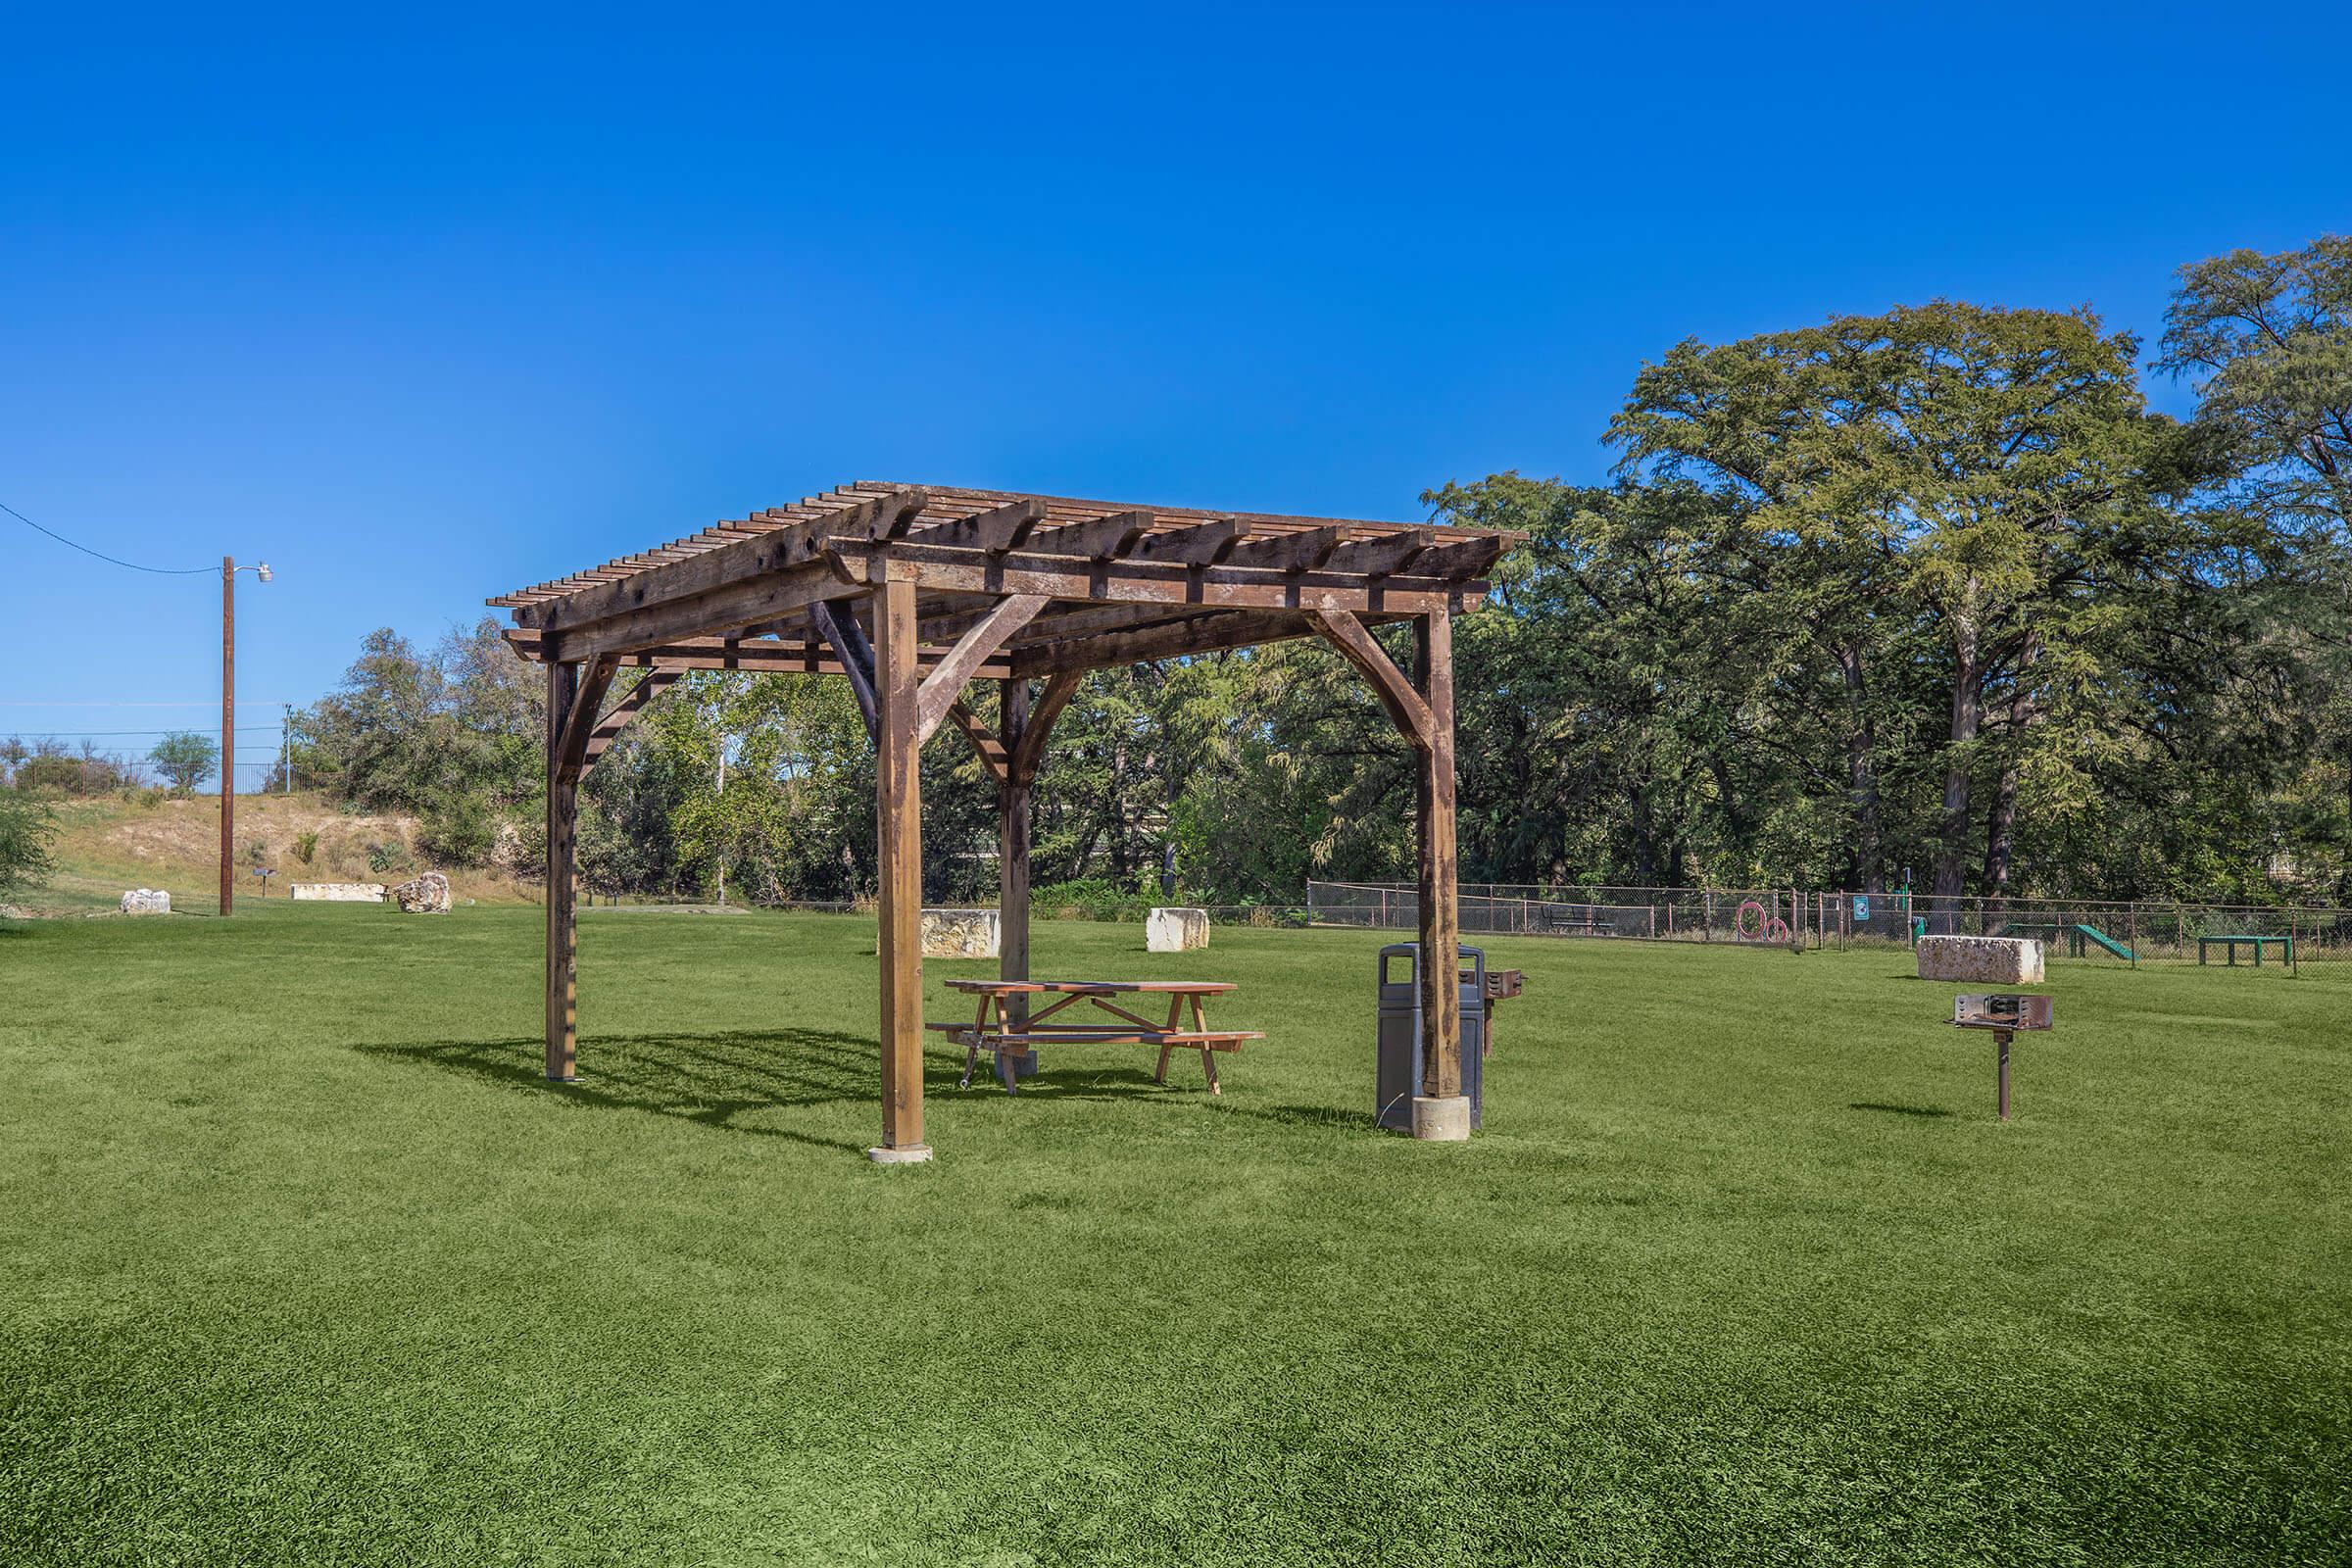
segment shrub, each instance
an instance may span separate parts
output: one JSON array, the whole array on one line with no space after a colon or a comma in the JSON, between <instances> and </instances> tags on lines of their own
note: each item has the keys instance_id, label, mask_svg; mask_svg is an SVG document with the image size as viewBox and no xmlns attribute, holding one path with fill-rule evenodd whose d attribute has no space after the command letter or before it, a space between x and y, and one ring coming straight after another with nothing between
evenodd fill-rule
<instances>
[{"instance_id":1,"label":"shrub","mask_svg":"<svg viewBox=\"0 0 2352 1568\"><path fill-rule=\"evenodd\" d=\"M1151 906L1159 902L1156 897L1123 889L1115 882L1107 879L1085 879L1045 885L1032 890L1032 910L1049 918L1071 918L1103 921L1135 921L1143 919Z\"/></svg>"},{"instance_id":2,"label":"shrub","mask_svg":"<svg viewBox=\"0 0 2352 1568\"><path fill-rule=\"evenodd\" d=\"M44 803L16 793L0 794L0 896L9 896L42 884L54 869L48 846L56 825L52 811Z\"/></svg>"},{"instance_id":3,"label":"shrub","mask_svg":"<svg viewBox=\"0 0 2352 1568\"><path fill-rule=\"evenodd\" d=\"M313 863L318 847L319 835L316 829L306 829L295 836L292 842L292 852L298 860L307 866Z\"/></svg>"},{"instance_id":4,"label":"shrub","mask_svg":"<svg viewBox=\"0 0 2352 1568\"><path fill-rule=\"evenodd\" d=\"M498 842L499 819L495 810L479 798L462 795L450 797L428 808L419 823L419 845L425 852L443 862L470 866L488 862Z\"/></svg>"},{"instance_id":5,"label":"shrub","mask_svg":"<svg viewBox=\"0 0 2352 1568\"><path fill-rule=\"evenodd\" d=\"M409 849L397 839L370 844L368 851L368 863L370 870L379 873L407 869L412 862Z\"/></svg>"}]
</instances>

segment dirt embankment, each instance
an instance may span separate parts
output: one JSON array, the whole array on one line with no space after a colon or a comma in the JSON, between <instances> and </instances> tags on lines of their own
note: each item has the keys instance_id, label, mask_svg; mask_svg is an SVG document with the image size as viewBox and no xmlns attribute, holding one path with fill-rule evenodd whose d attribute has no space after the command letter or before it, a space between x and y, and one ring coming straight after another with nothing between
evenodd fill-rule
<instances>
[{"instance_id":1,"label":"dirt embankment","mask_svg":"<svg viewBox=\"0 0 2352 1568\"><path fill-rule=\"evenodd\" d=\"M58 830L52 848L58 870L48 887L16 902L32 912L74 912L114 906L124 890L143 886L170 891L175 907L208 912L218 903L219 799L208 794L179 799L133 791L125 795L55 802ZM292 882L358 881L395 883L425 869L440 869L450 876L454 897L481 902L533 902L538 888L497 870L445 866L418 846L417 823L406 815L348 812L314 795L238 796L234 823L238 898L284 898ZM250 874L257 863L275 872L266 882Z\"/></svg>"}]
</instances>

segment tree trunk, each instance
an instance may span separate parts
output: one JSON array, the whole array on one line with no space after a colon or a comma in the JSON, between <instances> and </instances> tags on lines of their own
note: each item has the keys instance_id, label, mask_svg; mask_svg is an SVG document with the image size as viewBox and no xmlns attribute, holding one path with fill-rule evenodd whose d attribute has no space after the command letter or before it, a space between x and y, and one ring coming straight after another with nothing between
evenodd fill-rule
<instances>
[{"instance_id":1,"label":"tree trunk","mask_svg":"<svg viewBox=\"0 0 2352 1568\"><path fill-rule=\"evenodd\" d=\"M2042 647L2037 633L2029 633L2019 659L2017 679L2009 701L2003 760L1988 811L1984 879L1988 923L2006 914L2006 895L2012 872L2016 799L2024 752L2032 729L2042 715L2032 678Z\"/></svg>"},{"instance_id":2,"label":"tree trunk","mask_svg":"<svg viewBox=\"0 0 2352 1568\"><path fill-rule=\"evenodd\" d=\"M1881 794L1875 767L1875 728L1869 716L1862 655L1859 646L1848 644L1838 650L1847 702L1849 787L1854 822L1854 863L1861 892L1876 897L1885 893Z\"/></svg>"},{"instance_id":3,"label":"tree trunk","mask_svg":"<svg viewBox=\"0 0 2352 1568\"><path fill-rule=\"evenodd\" d=\"M1955 660L1949 737L1951 749L1945 771L1939 845L1934 871L1932 928L1942 934L1955 934L1970 831L1973 746L1982 725L1982 675L1976 627L1963 617L1953 616L1950 621Z\"/></svg>"},{"instance_id":4,"label":"tree trunk","mask_svg":"<svg viewBox=\"0 0 2352 1568\"><path fill-rule=\"evenodd\" d=\"M2019 764L2014 752L2004 761L1997 776L1987 813L1985 857L1984 866L1984 915L1987 932L2006 917L2006 894L2011 872L2016 793L2019 779Z\"/></svg>"}]
</instances>

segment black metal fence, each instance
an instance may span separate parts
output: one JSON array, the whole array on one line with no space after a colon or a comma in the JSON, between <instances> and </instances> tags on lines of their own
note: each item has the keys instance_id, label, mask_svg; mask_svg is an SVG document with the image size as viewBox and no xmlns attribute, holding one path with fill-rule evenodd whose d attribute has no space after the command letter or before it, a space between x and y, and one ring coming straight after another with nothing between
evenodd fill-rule
<instances>
[{"instance_id":1,"label":"black metal fence","mask_svg":"<svg viewBox=\"0 0 2352 1568\"><path fill-rule=\"evenodd\" d=\"M2122 964L2193 963L2279 966L2352 961L2352 909L2307 906L2265 906L2192 902L1955 898L1778 888L1705 889L1600 886L1578 888L1464 883L1457 892L1463 933L1740 944L1800 950L1877 945L1909 947L1923 934L2037 937L2047 958ZM1315 882L1307 887L1308 919L1315 925L1409 930L1418 926L1418 896L1413 884Z\"/></svg>"}]
</instances>

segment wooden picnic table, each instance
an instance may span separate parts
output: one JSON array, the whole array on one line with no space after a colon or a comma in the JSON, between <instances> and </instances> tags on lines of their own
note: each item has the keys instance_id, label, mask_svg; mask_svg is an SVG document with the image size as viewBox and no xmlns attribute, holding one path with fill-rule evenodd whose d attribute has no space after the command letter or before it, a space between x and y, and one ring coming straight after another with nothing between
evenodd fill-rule
<instances>
[{"instance_id":1,"label":"wooden picnic table","mask_svg":"<svg viewBox=\"0 0 2352 1568\"><path fill-rule=\"evenodd\" d=\"M953 979L949 988L978 997L978 1012L970 1024L935 1023L927 1027L949 1035L967 1050L962 1086L968 1087L981 1051L992 1054L1008 1094L1016 1093L1017 1061L1033 1056L1036 1046L1048 1044L1147 1045L1160 1048L1154 1081L1164 1084L1170 1055L1178 1049L1198 1049L1210 1093L1221 1094L1213 1053L1239 1051L1242 1042L1263 1038L1262 1031L1209 1030L1204 1017L1204 1000L1236 990L1232 983L1205 981L1061 981ZM1118 1020L1117 1024L1052 1022L1054 1016L1083 1000ZM1156 1023L1112 999L1164 997L1168 1000L1166 1020ZM1050 995L1060 999L1033 1011L1007 1010L1006 1002Z\"/></svg>"}]
</instances>

